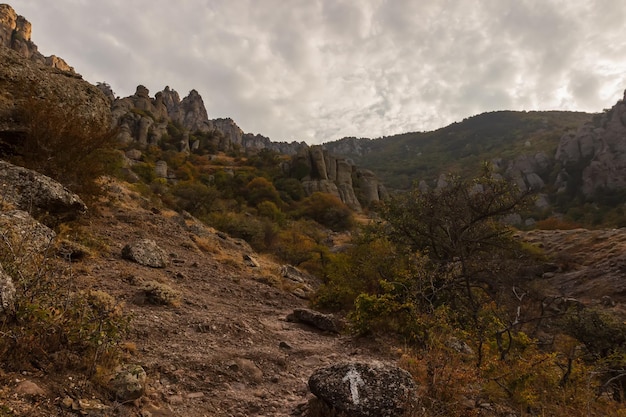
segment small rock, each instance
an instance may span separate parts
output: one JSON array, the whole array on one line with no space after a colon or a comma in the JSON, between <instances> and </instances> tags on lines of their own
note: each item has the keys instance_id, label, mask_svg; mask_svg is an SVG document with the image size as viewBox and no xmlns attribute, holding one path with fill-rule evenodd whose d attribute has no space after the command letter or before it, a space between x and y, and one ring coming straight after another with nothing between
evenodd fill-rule
<instances>
[{"instance_id":1,"label":"small rock","mask_svg":"<svg viewBox=\"0 0 626 417\"><path fill-rule=\"evenodd\" d=\"M282 341L279 343L279 347L285 349L292 349L292 346L288 343L284 341Z\"/></svg>"},{"instance_id":2,"label":"small rock","mask_svg":"<svg viewBox=\"0 0 626 417\"><path fill-rule=\"evenodd\" d=\"M138 399L144 394L146 381L147 377L146 373L142 367L138 365L131 365L120 368L115 377L111 382L111 388L115 395L116 399L123 402Z\"/></svg>"},{"instance_id":3,"label":"small rock","mask_svg":"<svg viewBox=\"0 0 626 417\"><path fill-rule=\"evenodd\" d=\"M292 313L287 316L287 321L292 322L308 324L320 330L327 331L335 333L339 333L339 329L333 316L307 309L295 309Z\"/></svg>"},{"instance_id":4,"label":"small rock","mask_svg":"<svg viewBox=\"0 0 626 417\"><path fill-rule=\"evenodd\" d=\"M245 262L248 266L256 268L260 267L260 265L256 259L249 255L243 255L244 262Z\"/></svg>"},{"instance_id":5,"label":"small rock","mask_svg":"<svg viewBox=\"0 0 626 417\"><path fill-rule=\"evenodd\" d=\"M184 396L188 399L195 399L204 397L204 393L202 392L192 392L194 393L189 393Z\"/></svg>"},{"instance_id":6,"label":"small rock","mask_svg":"<svg viewBox=\"0 0 626 417\"><path fill-rule=\"evenodd\" d=\"M171 395L166 398L166 399L169 404L173 404L174 405L183 403L183 397L180 395Z\"/></svg>"},{"instance_id":7,"label":"small rock","mask_svg":"<svg viewBox=\"0 0 626 417\"><path fill-rule=\"evenodd\" d=\"M45 391L34 382L28 380L24 380L17 385L14 390L15 393L21 395L32 397L42 397L46 395Z\"/></svg>"}]
</instances>

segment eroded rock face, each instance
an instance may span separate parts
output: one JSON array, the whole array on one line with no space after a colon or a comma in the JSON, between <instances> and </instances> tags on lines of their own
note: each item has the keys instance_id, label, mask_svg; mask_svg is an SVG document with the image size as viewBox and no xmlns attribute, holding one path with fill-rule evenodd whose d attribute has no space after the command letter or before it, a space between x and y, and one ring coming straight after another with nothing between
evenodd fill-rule
<instances>
[{"instance_id":1,"label":"eroded rock face","mask_svg":"<svg viewBox=\"0 0 626 417\"><path fill-rule=\"evenodd\" d=\"M611 109L596 117L590 122L581 127L575 134L566 134L561 138L554 158L564 167L558 177L556 186L563 190L569 181L582 182L582 190L585 195L590 196L600 188L611 189L626 189L626 91L625 98L617 102Z\"/></svg>"},{"instance_id":2,"label":"eroded rock face","mask_svg":"<svg viewBox=\"0 0 626 417\"><path fill-rule=\"evenodd\" d=\"M4 161L0 161L0 191L4 202L13 205L19 209L31 213L36 217L41 217L54 222L72 220L83 214L87 211L87 207L78 196L52 179L46 176L25 168L16 166Z\"/></svg>"},{"instance_id":3,"label":"eroded rock face","mask_svg":"<svg viewBox=\"0 0 626 417\"><path fill-rule=\"evenodd\" d=\"M96 87L81 79L79 75L49 67L26 58L13 50L0 46L0 142L11 143L18 143L25 133L25 127L20 123L19 116L20 112L28 111L27 105L34 97L71 108L75 117L88 123L94 122L107 127L111 120L110 104L106 96Z\"/></svg>"},{"instance_id":4,"label":"eroded rock face","mask_svg":"<svg viewBox=\"0 0 626 417\"><path fill-rule=\"evenodd\" d=\"M148 239L144 239L139 241L125 245L122 251L122 257L145 266L156 268L164 268L168 262L167 254L159 247L155 241Z\"/></svg>"},{"instance_id":5,"label":"eroded rock face","mask_svg":"<svg viewBox=\"0 0 626 417\"><path fill-rule=\"evenodd\" d=\"M301 149L292 159L291 166L306 166L309 174L303 178L302 182L306 195L310 195L316 192L325 192L336 196L349 207L356 211L361 211L363 206L388 198L388 194L385 188L371 171L359 169L347 159L334 156L320 146L312 146Z\"/></svg>"},{"instance_id":6,"label":"eroded rock face","mask_svg":"<svg viewBox=\"0 0 626 417\"><path fill-rule=\"evenodd\" d=\"M10 5L6 4L0 4L0 45L11 49L28 59L47 66L70 72L75 71L62 59L55 56L45 57L39 52L37 46L31 41L32 24L22 16L18 15Z\"/></svg>"},{"instance_id":7,"label":"eroded rock face","mask_svg":"<svg viewBox=\"0 0 626 417\"><path fill-rule=\"evenodd\" d=\"M384 364L380 362L344 362L316 370L310 377L308 382L311 392L330 407L355 417L397 417L407 415L411 408L415 392L415 385L409 373L395 366Z\"/></svg>"}]
</instances>

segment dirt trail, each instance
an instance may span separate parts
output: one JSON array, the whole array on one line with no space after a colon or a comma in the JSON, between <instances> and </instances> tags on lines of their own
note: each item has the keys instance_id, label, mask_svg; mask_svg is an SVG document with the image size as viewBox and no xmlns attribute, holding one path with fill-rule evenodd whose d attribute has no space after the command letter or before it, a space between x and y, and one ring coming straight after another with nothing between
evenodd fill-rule
<instances>
[{"instance_id":1,"label":"dirt trail","mask_svg":"<svg viewBox=\"0 0 626 417\"><path fill-rule=\"evenodd\" d=\"M246 244L205 227L193 219L171 212L115 205L104 209L91 220L90 230L108 248L106 253L84 262L82 275L78 277L82 285L106 290L124 303L133 317L130 341L136 344L137 350L127 361L143 365L150 381L146 398L135 411L148 410L155 416L292 416L309 398L307 380L315 368L344 359L367 358L387 356L386 348L371 341L359 341L347 336L321 332L308 326L287 321L286 317L294 308L307 307L307 301L292 294L290 285L279 274L280 265L252 252ZM162 270L139 265L121 258L121 249L126 243L141 238L152 239L170 255L170 265ZM147 281L160 281L181 293L180 306L154 306L142 300L140 288ZM244 255L254 256L260 266L254 267L245 262Z\"/></svg>"}]
</instances>

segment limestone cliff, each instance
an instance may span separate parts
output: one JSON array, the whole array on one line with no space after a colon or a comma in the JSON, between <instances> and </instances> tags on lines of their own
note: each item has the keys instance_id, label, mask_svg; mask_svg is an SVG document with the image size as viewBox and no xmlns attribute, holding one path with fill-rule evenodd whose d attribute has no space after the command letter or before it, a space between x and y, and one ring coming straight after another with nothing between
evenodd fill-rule
<instances>
[{"instance_id":1,"label":"limestone cliff","mask_svg":"<svg viewBox=\"0 0 626 417\"><path fill-rule=\"evenodd\" d=\"M10 5L6 4L0 4L0 45L12 49L24 57L43 65L59 69L65 71L74 72L73 68L68 65L63 59L53 55L46 57L39 52L37 46L31 41L32 24L22 16L18 15Z\"/></svg>"},{"instance_id":2,"label":"limestone cliff","mask_svg":"<svg viewBox=\"0 0 626 417\"><path fill-rule=\"evenodd\" d=\"M166 87L152 98L147 88L141 85L137 87L135 94L124 98L116 99L109 85L102 83L98 87L110 98L114 122L120 129L120 139L127 144L133 144L141 148L161 143L162 139L173 135L167 130L174 125L181 137L176 145L177 149L181 151L197 150L200 145L197 134L210 138L204 145L214 150L229 151L235 149L251 152L266 149L289 155L293 155L306 144L300 143L272 142L268 137L246 133L230 118L209 119L202 97L196 90L191 90L189 94L181 100L179 94L174 90Z\"/></svg>"},{"instance_id":3,"label":"limestone cliff","mask_svg":"<svg viewBox=\"0 0 626 417\"><path fill-rule=\"evenodd\" d=\"M317 192L323 192L333 194L352 209L360 212L363 207L387 198L388 194L385 188L371 171L360 169L347 159L334 156L320 146L312 146L301 149L293 158L291 162L291 168L304 167L307 174L301 179L307 196Z\"/></svg>"}]
</instances>

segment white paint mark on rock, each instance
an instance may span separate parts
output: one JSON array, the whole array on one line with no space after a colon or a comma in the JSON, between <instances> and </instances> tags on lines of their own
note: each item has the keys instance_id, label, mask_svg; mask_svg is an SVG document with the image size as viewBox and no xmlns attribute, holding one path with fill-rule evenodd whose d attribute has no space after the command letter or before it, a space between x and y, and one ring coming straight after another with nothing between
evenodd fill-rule
<instances>
[{"instance_id":1,"label":"white paint mark on rock","mask_svg":"<svg viewBox=\"0 0 626 417\"><path fill-rule=\"evenodd\" d=\"M355 405L360 404L360 399L358 389L359 386L364 386L365 384L358 371L353 367L347 372L345 377L343 378L342 382L347 382L349 381L352 400Z\"/></svg>"}]
</instances>

